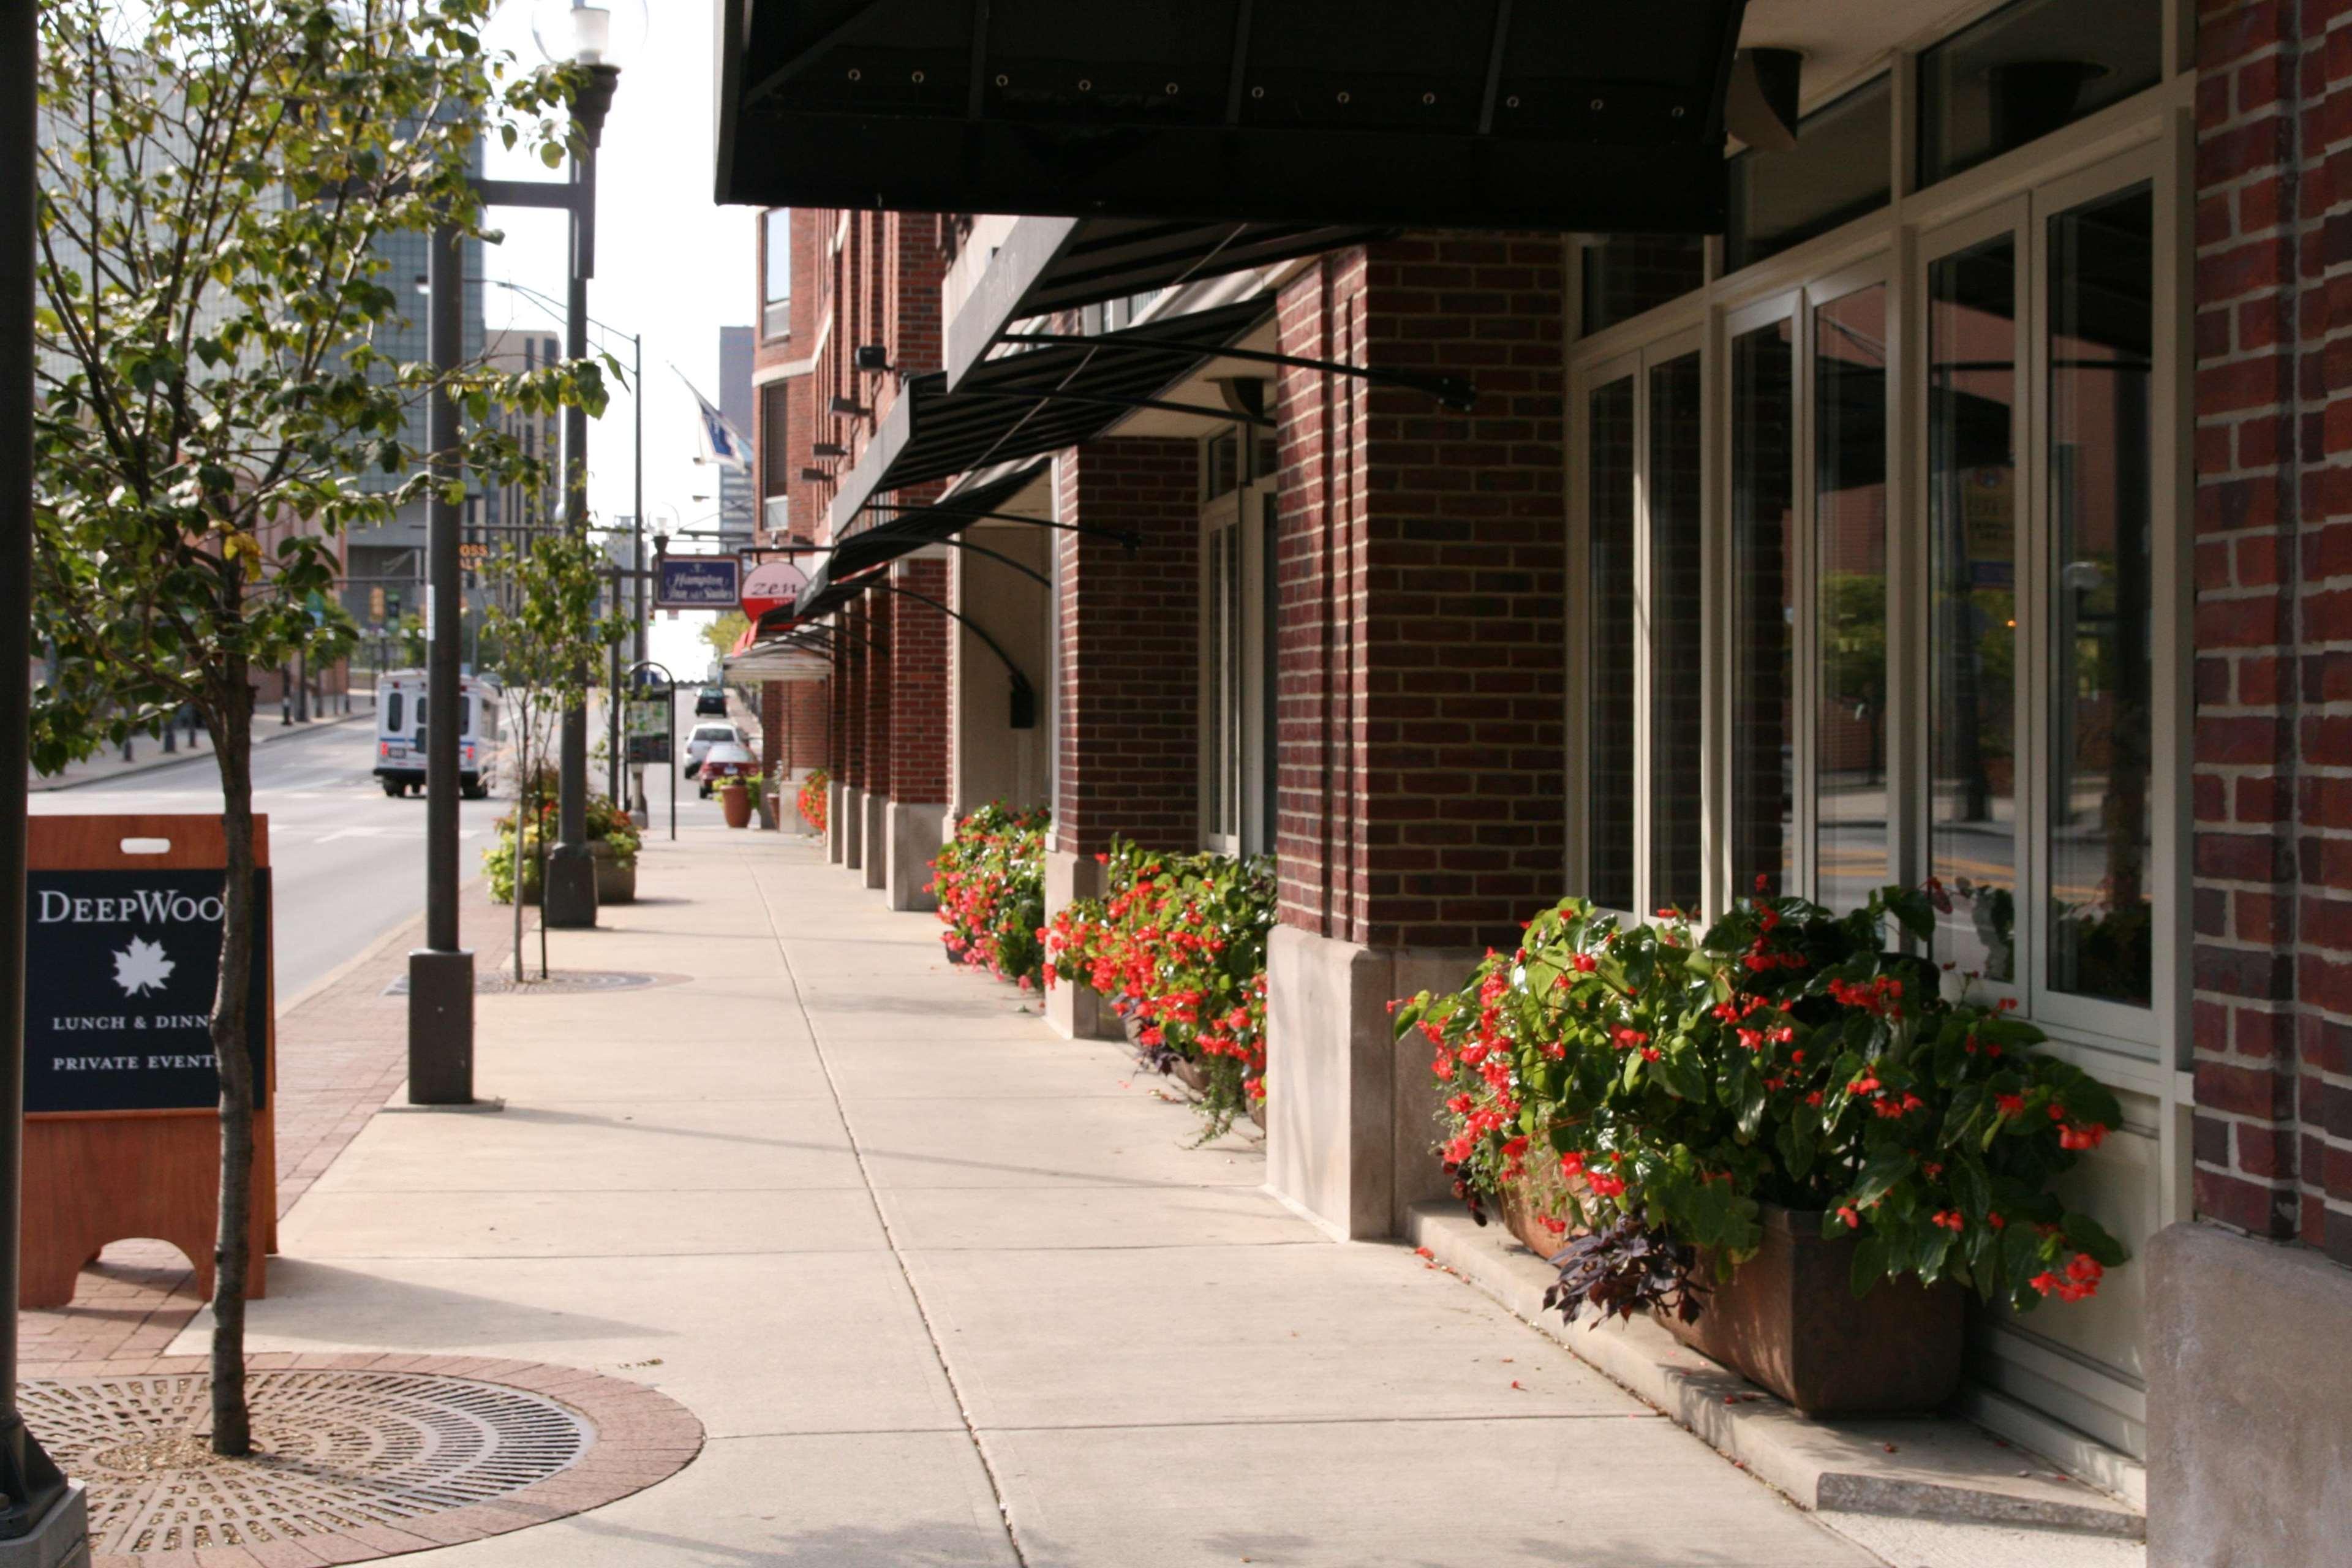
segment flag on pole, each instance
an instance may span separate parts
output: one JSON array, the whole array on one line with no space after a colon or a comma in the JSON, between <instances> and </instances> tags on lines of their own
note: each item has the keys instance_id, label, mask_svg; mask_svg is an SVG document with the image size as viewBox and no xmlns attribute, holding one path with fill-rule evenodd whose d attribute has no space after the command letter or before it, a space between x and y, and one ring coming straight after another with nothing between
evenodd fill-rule
<instances>
[{"instance_id":1,"label":"flag on pole","mask_svg":"<svg viewBox=\"0 0 2352 1568\"><path fill-rule=\"evenodd\" d=\"M698 404L700 420L700 444L704 461L740 472L750 472L751 461L751 441L688 381L687 385Z\"/></svg>"}]
</instances>

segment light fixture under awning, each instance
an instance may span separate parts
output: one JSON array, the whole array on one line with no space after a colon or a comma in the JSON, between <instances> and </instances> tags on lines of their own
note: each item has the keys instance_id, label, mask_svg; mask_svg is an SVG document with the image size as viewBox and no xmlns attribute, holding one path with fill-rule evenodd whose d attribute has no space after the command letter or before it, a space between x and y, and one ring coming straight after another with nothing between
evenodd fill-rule
<instances>
[{"instance_id":1,"label":"light fixture under awning","mask_svg":"<svg viewBox=\"0 0 2352 1568\"><path fill-rule=\"evenodd\" d=\"M723 0L717 190L720 203L950 212L1611 232L1718 232L1724 213L1722 102L1746 0Z\"/></svg>"}]
</instances>

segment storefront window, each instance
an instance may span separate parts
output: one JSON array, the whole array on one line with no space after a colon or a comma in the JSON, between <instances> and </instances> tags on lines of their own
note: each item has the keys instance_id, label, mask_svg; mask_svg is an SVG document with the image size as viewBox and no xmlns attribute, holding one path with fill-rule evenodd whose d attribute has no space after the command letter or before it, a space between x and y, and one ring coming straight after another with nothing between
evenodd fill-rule
<instances>
[{"instance_id":1,"label":"storefront window","mask_svg":"<svg viewBox=\"0 0 2352 1568\"><path fill-rule=\"evenodd\" d=\"M1628 376L1599 387L1591 394L1589 429L1589 656L1587 890L1591 900L1601 906L1629 911L1633 906L1634 698L1634 381Z\"/></svg>"},{"instance_id":2,"label":"storefront window","mask_svg":"<svg viewBox=\"0 0 2352 1568\"><path fill-rule=\"evenodd\" d=\"M2016 244L2005 234L1933 262L1928 270L1928 472L1927 477L1929 669L1929 870L1953 891L1953 910L1938 922L1935 957L2001 984L2014 981L2018 832L2016 753L2018 467L2016 449Z\"/></svg>"},{"instance_id":3,"label":"storefront window","mask_svg":"<svg viewBox=\"0 0 2352 1568\"><path fill-rule=\"evenodd\" d=\"M1793 500L1793 322L1785 319L1735 337L1731 342L1731 599L1735 688L1731 710L1731 867L1735 894L1752 891L1761 878L1766 891L1778 895L1793 889L1796 837L1794 778L1795 692L1792 635L1795 626L1796 535Z\"/></svg>"},{"instance_id":4,"label":"storefront window","mask_svg":"<svg viewBox=\"0 0 2352 1568\"><path fill-rule=\"evenodd\" d=\"M1700 355L1693 351L1649 370L1648 500L1650 696L1649 903L1688 910L1697 908L1703 896L1701 838L1704 769L1704 525L1702 484L1702 404Z\"/></svg>"},{"instance_id":5,"label":"storefront window","mask_svg":"<svg viewBox=\"0 0 2352 1568\"><path fill-rule=\"evenodd\" d=\"M1885 205L1891 195L1891 163L1888 149L1892 121L1888 79L1883 76L1804 117L1798 129L1798 145L1789 152L1745 151L1730 160L1726 255L1727 269L1735 271Z\"/></svg>"},{"instance_id":6,"label":"storefront window","mask_svg":"<svg viewBox=\"0 0 2352 1568\"><path fill-rule=\"evenodd\" d=\"M2154 202L2149 187L2142 185L2055 216L2048 221L2049 585L2051 754L2048 839L2051 985L2060 991L2145 1007L2151 1001L2150 810L2154 616L2150 558L2150 382L2154 319Z\"/></svg>"},{"instance_id":7,"label":"storefront window","mask_svg":"<svg viewBox=\"0 0 2352 1568\"><path fill-rule=\"evenodd\" d=\"M1889 876L1888 804L1885 374L1887 331L1885 287L1875 284L1835 299L1814 311L1816 542L1819 579L1819 699L1815 722L1817 899L1833 910L1856 909Z\"/></svg>"},{"instance_id":8,"label":"storefront window","mask_svg":"<svg viewBox=\"0 0 2352 1568\"><path fill-rule=\"evenodd\" d=\"M1701 286L1705 279L1704 241L1694 236L1618 235L1594 241L1581 250L1581 330L1588 334L1629 320Z\"/></svg>"},{"instance_id":9,"label":"storefront window","mask_svg":"<svg viewBox=\"0 0 2352 1568\"><path fill-rule=\"evenodd\" d=\"M2093 5L2079 0L2017 0L1921 54L1918 62L1918 169L1923 188L2014 149L2157 83L2162 76L2162 0L2110 0Z\"/></svg>"}]
</instances>

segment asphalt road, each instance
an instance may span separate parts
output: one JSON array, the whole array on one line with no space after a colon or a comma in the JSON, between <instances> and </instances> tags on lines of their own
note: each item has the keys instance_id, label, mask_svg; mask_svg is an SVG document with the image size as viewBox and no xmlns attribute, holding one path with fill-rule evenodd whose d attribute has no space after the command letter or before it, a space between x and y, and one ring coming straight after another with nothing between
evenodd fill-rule
<instances>
[{"instance_id":1,"label":"asphalt road","mask_svg":"<svg viewBox=\"0 0 2352 1568\"><path fill-rule=\"evenodd\" d=\"M256 809L269 816L278 996L288 1001L392 928L421 912L425 892L425 804L421 797L386 798L372 775L374 743L373 722L361 719L257 748L255 753ZM69 789L32 795L29 809L42 815L149 813L219 814L219 789L213 759L207 752L189 761ZM479 857L507 801L461 802L460 874L468 879L478 874Z\"/></svg>"}]
</instances>

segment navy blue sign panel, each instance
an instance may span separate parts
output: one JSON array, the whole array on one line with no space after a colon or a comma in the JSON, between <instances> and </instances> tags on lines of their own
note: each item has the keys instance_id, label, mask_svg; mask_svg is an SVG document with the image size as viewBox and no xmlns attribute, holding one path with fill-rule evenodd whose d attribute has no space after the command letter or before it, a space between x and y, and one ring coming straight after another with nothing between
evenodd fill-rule
<instances>
[{"instance_id":1,"label":"navy blue sign panel","mask_svg":"<svg viewBox=\"0 0 2352 1568\"><path fill-rule=\"evenodd\" d=\"M662 556L659 560L655 606L666 609L698 609L732 610L738 607L740 594L740 563L735 556Z\"/></svg>"},{"instance_id":2,"label":"navy blue sign panel","mask_svg":"<svg viewBox=\"0 0 2352 1568\"><path fill-rule=\"evenodd\" d=\"M218 976L223 873L217 869L33 870L27 874L25 1086L27 1112L86 1112L213 1109L220 1094L208 1023ZM248 984L248 1048L253 1064L257 1106L265 1103L268 1030L269 872L256 870L255 962Z\"/></svg>"}]
</instances>

